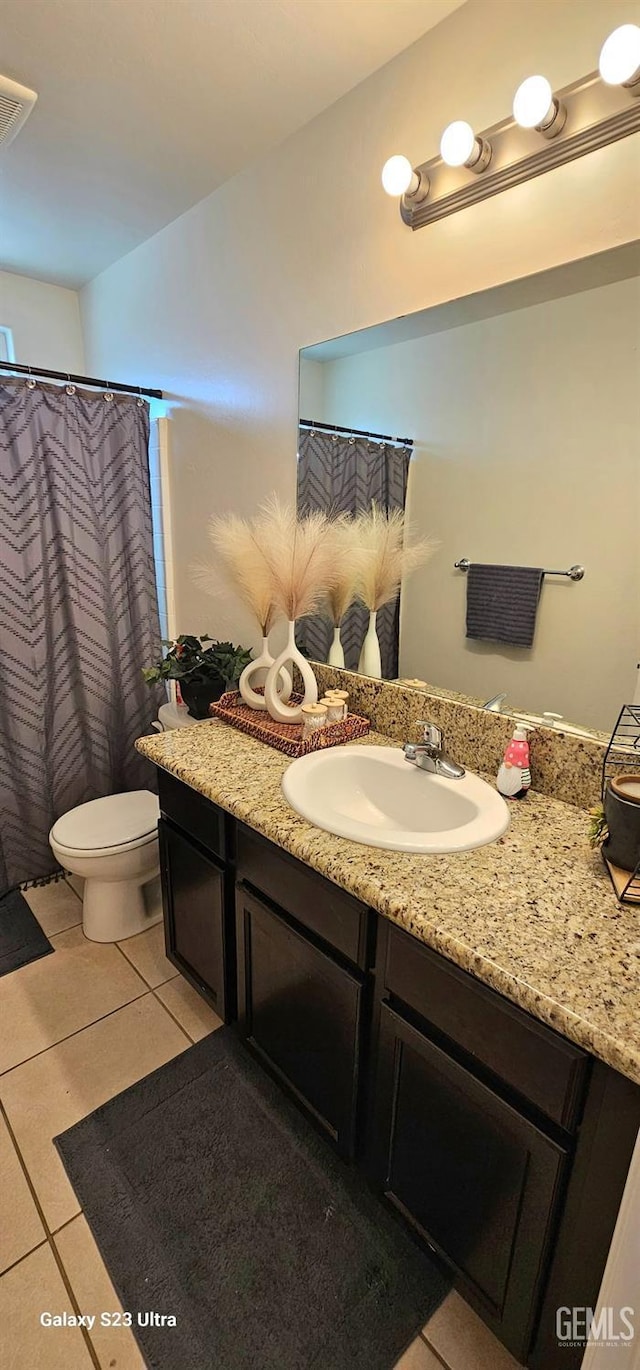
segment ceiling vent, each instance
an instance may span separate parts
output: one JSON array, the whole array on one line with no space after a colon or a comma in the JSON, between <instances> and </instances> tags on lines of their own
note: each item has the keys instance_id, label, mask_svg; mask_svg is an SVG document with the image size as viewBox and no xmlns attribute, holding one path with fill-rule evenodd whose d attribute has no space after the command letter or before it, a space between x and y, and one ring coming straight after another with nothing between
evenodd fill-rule
<instances>
[{"instance_id":1,"label":"ceiling vent","mask_svg":"<svg viewBox=\"0 0 640 1370\"><path fill-rule=\"evenodd\" d=\"M29 115L37 99L37 93L6 77L0 75L0 150L5 149L22 127Z\"/></svg>"}]
</instances>

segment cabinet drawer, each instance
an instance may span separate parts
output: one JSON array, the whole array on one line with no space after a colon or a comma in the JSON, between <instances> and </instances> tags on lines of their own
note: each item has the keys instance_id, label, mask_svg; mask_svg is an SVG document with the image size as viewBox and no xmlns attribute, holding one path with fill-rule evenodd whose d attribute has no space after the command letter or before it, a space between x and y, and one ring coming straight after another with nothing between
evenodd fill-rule
<instances>
[{"instance_id":1,"label":"cabinet drawer","mask_svg":"<svg viewBox=\"0 0 640 1370\"><path fill-rule=\"evenodd\" d=\"M363 988L358 979L327 956L242 886L238 886L236 894L238 959L238 1000L240 1032L267 1066L286 1084L344 1155L353 1155L355 1142Z\"/></svg>"},{"instance_id":2,"label":"cabinet drawer","mask_svg":"<svg viewBox=\"0 0 640 1370\"><path fill-rule=\"evenodd\" d=\"M190 836L197 840L209 851L221 859L225 860L225 813L197 791L168 772L158 768L159 799L161 812Z\"/></svg>"},{"instance_id":3,"label":"cabinet drawer","mask_svg":"<svg viewBox=\"0 0 640 1370\"><path fill-rule=\"evenodd\" d=\"M458 1272L458 1282L519 1360L525 1360L544 1274L554 1220L561 1193L567 1152L391 1009L382 1004L373 1132L373 1175L389 1199Z\"/></svg>"},{"instance_id":4,"label":"cabinet drawer","mask_svg":"<svg viewBox=\"0 0 640 1370\"><path fill-rule=\"evenodd\" d=\"M385 990L415 1011L480 1064L516 1090L550 1118L569 1130L576 1127L579 1117L589 1058L586 1053L420 943L416 939L394 927L389 927L384 956L383 975Z\"/></svg>"},{"instance_id":5,"label":"cabinet drawer","mask_svg":"<svg viewBox=\"0 0 640 1370\"><path fill-rule=\"evenodd\" d=\"M360 902L337 886L244 826L239 826L237 838L237 879L245 881L266 895L296 920L361 969L367 966L367 937L369 910Z\"/></svg>"}]
</instances>

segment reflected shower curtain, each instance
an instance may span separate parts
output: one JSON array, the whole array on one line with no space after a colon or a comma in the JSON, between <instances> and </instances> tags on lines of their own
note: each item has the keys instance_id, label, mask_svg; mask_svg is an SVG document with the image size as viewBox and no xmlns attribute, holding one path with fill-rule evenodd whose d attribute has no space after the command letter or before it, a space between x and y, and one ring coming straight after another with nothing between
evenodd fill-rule
<instances>
[{"instance_id":1,"label":"reflected shower curtain","mask_svg":"<svg viewBox=\"0 0 640 1370\"><path fill-rule=\"evenodd\" d=\"M332 433L318 429L301 429L299 435L297 504L299 511L316 510L358 513L366 511L374 501L386 510L405 509L411 446L389 444L378 440ZM383 677L394 678L398 673L399 606L398 602L384 606L378 615L377 628L380 644ZM299 621L296 637L299 647L307 657L321 662L326 661L333 633L332 625L319 615ZM341 633L346 668L357 671L360 650L368 624L368 610L353 604L344 617Z\"/></svg>"},{"instance_id":2,"label":"reflected shower curtain","mask_svg":"<svg viewBox=\"0 0 640 1370\"><path fill-rule=\"evenodd\" d=\"M48 844L48 831L57 817L80 803L115 792L149 786L150 766L134 749L134 739L147 730L161 699L142 682L141 667L156 659L161 644L154 568L148 459L149 407L137 399L13 379L0 380L0 890L51 873L57 866Z\"/></svg>"}]
</instances>

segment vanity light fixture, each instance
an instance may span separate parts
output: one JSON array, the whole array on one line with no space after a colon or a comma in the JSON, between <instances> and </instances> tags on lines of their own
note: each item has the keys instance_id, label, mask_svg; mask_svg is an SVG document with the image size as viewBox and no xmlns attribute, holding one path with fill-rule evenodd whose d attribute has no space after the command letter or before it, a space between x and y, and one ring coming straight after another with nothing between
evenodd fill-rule
<instances>
[{"instance_id":1,"label":"vanity light fixture","mask_svg":"<svg viewBox=\"0 0 640 1370\"><path fill-rule=\"evenodd\" d=\"M620 85L629 89L636 88L634 93L640 94L640 27L634 24L624 24L613 31L606 40L601 50L599 62L599 72L602 79L607 85Z\"/></svg>"},{"instance_id":2,"label":"vanity light fixture","mask_svg":"<svg viewBox=\"0 0 640 1370\"><path fill-rule=\"evenodd\" d=\"M566 108L554 94L547 78L541 75L532 75L524 80L516 91L513 102L513 116L516 123L523 129L534 129L548 138L558 136L566 121Z\"/></svg>"},{"instance_id":3,"label":"vanity light fixture","mask_svg":"<svg viewBox=\"0 0 640 1370\"><path fill-rule=\"evenodd\" d=\"M455 120L443 130L439 156L415 166L405 157L393 156L385 164L381 178L386 192L399 198L401 219L414 230L621 139L640 131L640 27L640 25L624 24L613 31L601 47L599 69L557 91L545 75L535 73L522 81L515 92L511 116L479 133L465 120Z\"/></svg>"},{"instance_id":4,"label":"vanity light fixture","mask_svg":"<svg viewBox=\"0 0 640 1370\"><path fill-rule=\"evenodd\" d=\"M418 203L426 199L429 189L429 182L427 177L421 175L414 170L409 160L405 156L397 154L392 156L385 162L381 177L384 190L392 197L404 197L414 203Z\"/></svg>"},{"instance_id":5,"label":"vanity light fixture","mask_svg":"<svg viewBox=\"0 0 640 1370\"><path fill-rule=\"evenodd\" d=\"M490 163L492 152L490 142L476 136L472 127L467 121L457 120L448 125L443 132L440 143L440 153L443 160L450 167L465 167L481 174Z\"/></svg>"}]
</instances>

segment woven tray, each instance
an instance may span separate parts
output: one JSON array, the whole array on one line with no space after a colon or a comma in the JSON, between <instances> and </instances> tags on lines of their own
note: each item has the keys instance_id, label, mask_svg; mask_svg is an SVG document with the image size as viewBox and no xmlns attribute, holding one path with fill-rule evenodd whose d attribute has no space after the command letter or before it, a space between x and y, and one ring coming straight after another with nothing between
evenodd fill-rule
<instances>
[{"instance_id":1,"label":"woven tray","mask_svg":"<svg viewBox=\"0 0 640 1370\"><path fill-rule=\"evenodd\" d=\"M367 734L370 729L370 722L365 718L351 714L343 721L332 723L314 733L307 739L302 739L302 723L283 724L272 719L266 711L252 709L242 701L239 691L228 691L217 702L210 704L210 714L291 757L296 758L318 750L350 742ZM296 704L301 703L303 696L293 693L290 702Z\"/></svg>"}]
</instances>

